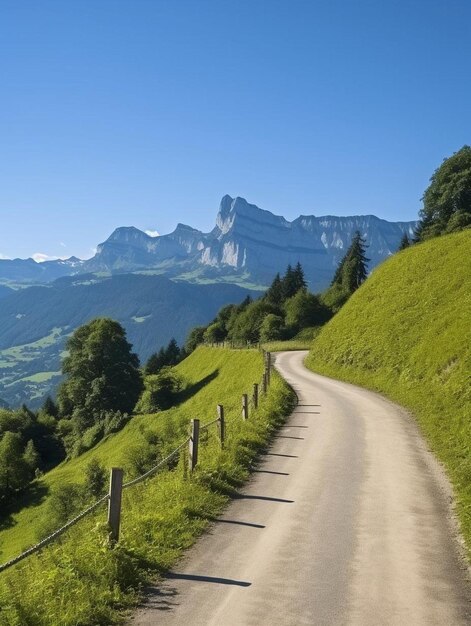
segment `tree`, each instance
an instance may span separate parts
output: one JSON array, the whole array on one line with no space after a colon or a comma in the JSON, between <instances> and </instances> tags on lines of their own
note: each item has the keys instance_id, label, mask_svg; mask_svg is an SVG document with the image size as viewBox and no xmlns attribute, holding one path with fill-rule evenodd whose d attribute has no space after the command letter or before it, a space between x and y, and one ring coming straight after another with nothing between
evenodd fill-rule
<instances>
[{"instance_id":1,"label":"tree","mask_svg":"<svg viewBox=\"0 0 471 626\"><path fill-rule=\"evenodd\" d=\"M197 346L203 342L203 338L206 327L202 326L197 326L192 329L189 334L186 340L185 345L185 351L189 354L195 350Z\"/></svg>"},{"instance_id":2,"label":"tree","mask_svg":"<svg viewBox=\"0 0 471 626\"><path fill-rule=\"evenodd\" d=\"M145 366L144 370L146 375L152 375L157 374L160 370L165 364L166 356L163 346L158 352L152 354L149 358Z\"/></svg>"},{"instance_id":3,"label":"tree","mask_svg":"<svg viewBox=\"0 0 471 626\"><path fill-rule=\"evenodd\" d=\"M299 261L298 261L294 270L294 280L296 288L297 288L296 291L299 291L301 289L306 289L307 287L307 283L305 279L304 271Z\"/></svg>"},{"instance_id":4,"label":"tree","mask_svg":"<svg viewBox=\"0 0 471 626\"><path fill-rule=\"evenodd\" d=\"M423 194L423 207L420 213L421 220L414 238L420 241L445 233L460 230L471 225L471 147L466 145L444 161L431 177L429 186Z\"/></svg>"},{"instance_id":5,"label":"tree","mask_svg":"<svg viewBox=\"0 0 471 626\"><path fill-rule=\"evenodd\" d=\"M224 328L221 322L214 322L208 326L203 336L205 342L212 343L217 343L222 341L226 338L226 333Z\"/></svg>"},{"instance_id":6,"label":"tree","mask_svg":"<svg viewBox=\"0 0 471 626\"><path fill-rule=\"evenodd\" d=\"M260 336L260 329L264 318L267 314L272 313L277 314L277 308L263 299L260 299L250 303L237 317L230 334L230 338L236 341L247 342L255 342L259 340Z\"/></svg>"},{"instance_id":7,"label":"tree","mask_svg":"<svg viewBox=\"0 0 471 626\"><path fill-rule=\"evenodd\" d=\"M359 231L356 231L352 239L352 242L345 256L341 261L339 267L336 272L332 285L337 284L341 286L348 294L352 294L366 279L368 275L367 269L367 265L369 261L365 254L365 242L362 238Z\"/></svg>"},{"instance_id":8,"label":"tree","mask_svg":"<svg viewBox=\"0 0 471 626\"><path fill-rule=\"evenodd\" d=\"M57 406L52 399L51 396L48 395L45 400L42 406L42 411L46 414L51 416L57 419L59 415Z\"/></svg>"},{"instance_id":9,"label":"tree","mask_svg":"<svg viewBox=\"0 0 471 626\"><path fill-rule=\"evenodd\" d=\"M282 339L284 334L284 321L283 317L270 313L264 317L260 327L260 341L265 342L270 341L274 341Z\"/></svg>"},{"instance_id":10,"label":"tree","mask_svg":"<svg viewBox=\"0 0 471 626\"><path fill-rule=\"evenodd\" d=\"M265 298L267 301L275 305L280 305L283 299L284 294L283 291L283 284L279 273L277 273L275 277L267 291L266 290Z\"/></svg>"},{"instance_id":11,"label":"tree","mask_svg":"<svg viewBox=\"0 0 471 626\"><path fill-rule=\"evenodd\" d=\"M283 302L294 295L298 289L298 283L299 281L297 276L291 265L288 265L286 272L282 280L282 300Z\"/></svg>"},{"instance_id":12,"label":"tree","mask_svg":"<svg viewBox=\"0 0 471 626\"><path fill-rule=\"evenodd\" d=\"M28 484L31 477L31 470L27 463L23 457L24 447L20 434L6 431L0 441L0 497L10 496L13 492L23 488Z\"/></svg>"},{"instance_id":13,"label":"tree","mask_svg":"<svg viewBox=\"0 0 471 626\"><path fill-rule=\"evenodd\" d=\"M180 360L180 349L175 339L172 337L165 351L166 362L165 365L170 366L176 365Z\"/></svg>"},{"instance_id":14,"label":"tree","mask_svg":"<svg viewBox=\"0 0 471 626\"><path fill-rule=\"evenodd\" d=\"M182 388L182 380L170 366L164 366L157 375L147 376L145 380L145 387L141 397L136 407L136 411L140 413L153 413L170 408L174 403L176 397Z\"/></svg>"},{"instance_id":15,"label":"tree","mask_svg":"<svg viewBox=\"0 0 471 626\"><path fill-rule=\"evenodd\" d=\"M409 247L411 243L407 234L408 233L404 233L401 239L400 246L399 244L398 251L399 251L403 250Z\"/></svg>"},{"instance_id":16,"label":"tree","mask_svg":"<svg viewBox=\"0 0 471 626\"><path fill-rule=\"evenodd\" d=\"M62 371L68 377L60 387L58 397L61 414L65 416L77 413L84 422L81 427L92 425L105 411L120 411L124 413L132 412L142 390L142 384L138 356L131 351L132 346L127 342L125 330L119 323L107 318L98 318L78 328L66 344L69 354L64 360Z\"/></svg>"},{"instance_id":17,"label":"tree","mask_svg":"<svg viewBox=\"0 0 471 626\"><path fill-rule=\"evenodd\" d=\"M95 456L87 465L85 469L85 491L86 495L92 498L99 498L104 493L106 484L106 469Z\"/></svg>"},{"instance_id":18,"label":"tree","mask_svg":"<svg viewBox=\"0 0 471 626\"><path fill-rule=\"evenodd\" d=\"M295 332L308 327L323 324L329 318L329 310L322 304L317 296L309 292L305 289L300 289L293 297L286 301L285 305L286 319L285 317L286 326L290 328Z\"/></svg>"},{"instance_id":19,"label":"tree","mask_svg":"<svg viewBox=\"0 0 471 626\"><path fill-rule=\"evenodd\" d=\"M40 456L35 447L34 442L30 439L27 443L24 451L23 458L26 463L31 471L31 475L34 475L35 471L39 468L40 460Z\"/></svg>"}]
</instances>

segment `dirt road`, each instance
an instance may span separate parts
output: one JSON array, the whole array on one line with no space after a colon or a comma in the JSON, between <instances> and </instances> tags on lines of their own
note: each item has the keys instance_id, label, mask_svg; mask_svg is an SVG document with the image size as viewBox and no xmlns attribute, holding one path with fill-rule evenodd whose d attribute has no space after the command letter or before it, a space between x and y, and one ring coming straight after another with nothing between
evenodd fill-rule
<instances>
[{"instance_id":1,"label":"dirt road","mask_svg":"<svg viewBox=\"0 0 471 626\"><path fill-rule=\"evenodd\" d=\"M299 403L239 499L233 501L223 516L195 546L167 581L152 590L148 603L137 613L132 625L232 626L345 625L368 626L446 626L471 624L467 571L459 556L449 509L450 491L438 465L426 449L413 421L398 407L368 391L313 374L302 365L306 352L285 352L276 356L276 367L298 394Z\"/></svg>"}]
</instances>

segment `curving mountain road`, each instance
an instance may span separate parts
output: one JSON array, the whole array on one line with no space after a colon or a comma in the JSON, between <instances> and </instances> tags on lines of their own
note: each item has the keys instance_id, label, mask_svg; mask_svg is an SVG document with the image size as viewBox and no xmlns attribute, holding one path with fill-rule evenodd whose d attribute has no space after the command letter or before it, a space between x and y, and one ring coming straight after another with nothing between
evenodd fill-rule
<instances>
[{"instance_id":1,"label":"curving mountain road","mask_svg":"<svg viewBox=\"0 0 471 626\"><path fill-rule=\"evenodd\" d=\"M457 626L471 623L470 592L465 564L461 561L449 504L451 492L438 465L427 451L416 426L404 411L376 394L311 373L302 365L306 352L285 352L276 355L276 368L298 393L299 403L246 488L180 564L171 577L150 592L149 599L132 621L134 625L235 626L289 626L318 625L394 626Z\"/></svg>"}]
</instances>

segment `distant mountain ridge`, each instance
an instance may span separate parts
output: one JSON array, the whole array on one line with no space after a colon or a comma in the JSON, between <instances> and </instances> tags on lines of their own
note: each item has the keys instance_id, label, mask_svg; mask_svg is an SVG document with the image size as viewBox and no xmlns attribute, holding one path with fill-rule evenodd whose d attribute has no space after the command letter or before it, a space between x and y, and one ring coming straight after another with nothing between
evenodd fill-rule
<instances>
[{"instance_id":1,"label":"distant mountain ridge","mask_svg":"<svg viewBox=\"0 0 471 626\"><path fill-rule=\"evenodd\" d=\"M106 241L98 245L95 257L85 261L73 258L63 261L50 261L38 264L31 260L0 261L0 281L49 282L63 276L94 272L118 273L151 271L190 282L225 280L229 282L247 281L253 284L267 285L276 273L283 271L289 263L293 265L300 261L312 290L320 290L327 286L355 231L359 230L367 242L371 269L397 250L404 232L411 237L418 222L389 222L372 215L346 217L301 215L292 222L249 203L244 198L225 195L221 201L214 229L207 234L180 223L172 233L153 238L135 227L118 227Z\"/></svg>"}]
</instances>

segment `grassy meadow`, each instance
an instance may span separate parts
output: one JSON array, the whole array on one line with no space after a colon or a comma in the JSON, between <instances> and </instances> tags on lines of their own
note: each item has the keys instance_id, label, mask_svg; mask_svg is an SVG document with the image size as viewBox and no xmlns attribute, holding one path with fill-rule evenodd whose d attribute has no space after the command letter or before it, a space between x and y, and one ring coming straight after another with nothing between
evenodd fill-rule
<instances>
[{"instance_id":1,"label":"grassy meadow","mask_svg":"<svg viewBox=\"0 0 471 626\"><path fill-rule=\"evenodd\" d=\"M277 374L273 375L269 393L245 423L241 418L240 394L250 392L253 384L261 379L263 368L262 355L256 350L235 350L200 347L176 368L186 383L180 404L172 409L155 414L134 417L120 432L110 436L88 452L55 468L36 483L37 491L43 494L39 502L23 502L24 508L13 514L0 535L3 562L35 541L47 514L48 494L56 485L83 482L85 467L94 456L107 466L127 466L130 452L149 430L158 436L162 458L187 437L190 419L198 417L203 425L215 418L217 402L225 406L227 437L225 449L221 451L214 424L202 437L199 464L192 478L187 475L185 455L181 455L176 469L163 471L151 479L124 492L121 541L114 550L108 548L105 506L70 530L61 540L0 575L0 626L86 626L123 623L128 608L134 606L146 581L174 564L185 548L189 547L228 501L230 493L248 478L251 465L294 404L294 394Z\"/></svg>"}]
</instances>

